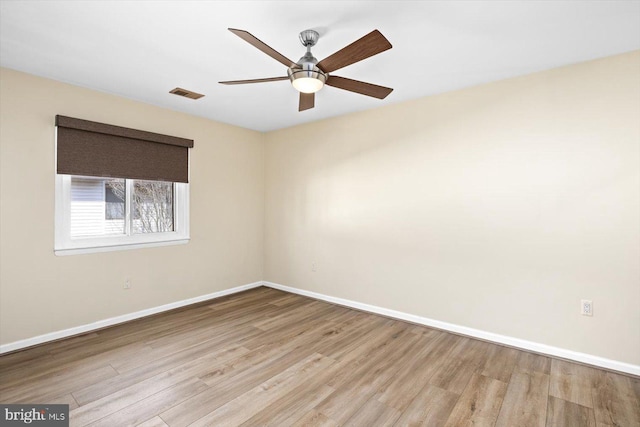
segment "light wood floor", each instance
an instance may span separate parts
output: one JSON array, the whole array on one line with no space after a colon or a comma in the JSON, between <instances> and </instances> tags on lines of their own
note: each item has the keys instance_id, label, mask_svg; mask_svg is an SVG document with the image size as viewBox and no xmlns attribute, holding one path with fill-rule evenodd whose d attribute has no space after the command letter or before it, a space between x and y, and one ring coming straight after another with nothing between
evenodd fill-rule
<instances>
[{"instance_id":1,"label":"light wood floor","mask_svg":"<svg viewBox=\"0 0 640 427\"><path fill-rule=\"evenodd\" d=\"M328 426L343 425L368 426L415 425L440 426L640 426L640 379L634 378L509 348L265 288L260 288L202 304L0 357L0 403L65 403L71 406L71 426L264 426Z\"/></svg>"}]
</instances>

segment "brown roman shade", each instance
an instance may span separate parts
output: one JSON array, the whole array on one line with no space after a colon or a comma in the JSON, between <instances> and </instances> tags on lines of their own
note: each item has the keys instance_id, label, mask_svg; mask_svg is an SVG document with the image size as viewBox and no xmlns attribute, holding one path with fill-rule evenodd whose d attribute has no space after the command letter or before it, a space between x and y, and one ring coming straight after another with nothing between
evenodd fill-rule
<instances>
[{"instance_id":1,"label":"brown roman shade","mask_svg":"<svg viewBox=\"0 0 640 427\"><path fill-rule=\"evenodd\" d=\"M56 119L57 133L57 174L63 174L123 178L180 182L188 182L189 154L188 149L194 146L193 140L159 134L58 115Z\"/></svg>"}]
</instances>

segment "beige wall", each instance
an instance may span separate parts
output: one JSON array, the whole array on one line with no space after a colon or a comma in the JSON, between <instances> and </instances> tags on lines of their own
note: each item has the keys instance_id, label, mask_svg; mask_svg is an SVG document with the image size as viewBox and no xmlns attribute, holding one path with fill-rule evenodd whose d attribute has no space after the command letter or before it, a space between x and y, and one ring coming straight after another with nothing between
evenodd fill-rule
<instances>
[{"instance_id":1,"label":"beige wall","mask_svg":"<svg viewBox=\"0 0 640 427\"><path fill-rule=\"evenodd\" d=\"M2 68L0 72L0 342L4 344L76 326L261 280L263 257L263 134L44 79ZM185 245L60 257L54 256L54 117L58 114L195 139L195 147L191 152L191 242ZM126 291L121 288L126 277L131 279L132 289Z\"/></svg>"},{"instance_id":2,"label":"beige wall","mask_svg":"<svg viewBox=\"0 0 640 427\"><path fill-rule=\"evenodd\" d=\"M265 280L487 331L639 365L640 352L640 52L635 52L269 133L266 137ZM579 299L593 299L595 316L591 318L579 315Z\"/></svg>"},{"instance_id":3,"label":"beige wall","mask_svg":"<svg viewBox=\"0 0 640 427\"><path fill-rule=\"evenodd\" d=\"M443 321L640 365L640 71L640 52L635 52L274 132L265 135L5 69L0 70L0 343L4 344L265 279L269 281ZM191 153L191 242L186 245L60 257L53 255L54 174L53 119L56 113L195 139L196 146ZM579 316L579 299L593 299L595 317ZM132 279L132 290L121 289L125 277Z\"/></svg>"}]
</instances>

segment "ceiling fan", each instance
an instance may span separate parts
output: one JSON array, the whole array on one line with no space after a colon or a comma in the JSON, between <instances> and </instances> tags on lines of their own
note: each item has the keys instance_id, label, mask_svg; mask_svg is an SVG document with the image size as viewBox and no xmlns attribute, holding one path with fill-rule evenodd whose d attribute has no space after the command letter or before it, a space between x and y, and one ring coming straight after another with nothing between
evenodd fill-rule
<instances>
[{"instance_id":1,"label":"ceiling fan","mask_svg":"<svg viewBox=\"0 0 640 427\"><path fill-rule=\"evenodd\" d=\"M318 32L311 30L302 31L299 35L299 39L307 51L297 63L290 60L248 32L243 30L229 28L230 31L250 44L288 67L286 76L246 80L224 81L218 83L228 85L269 82L286 80L290 80L295 89L300 92L299 105L299 111L303 111L314 107L315 99L315 93L325 85L377 98L382 100L393 91L393 89L329 74L337 70L375 55L393 47L388 40L377 30L373 31L319 62L311 53L311 49L317 42L319 38Z\"/></svg>"}]
</instances>

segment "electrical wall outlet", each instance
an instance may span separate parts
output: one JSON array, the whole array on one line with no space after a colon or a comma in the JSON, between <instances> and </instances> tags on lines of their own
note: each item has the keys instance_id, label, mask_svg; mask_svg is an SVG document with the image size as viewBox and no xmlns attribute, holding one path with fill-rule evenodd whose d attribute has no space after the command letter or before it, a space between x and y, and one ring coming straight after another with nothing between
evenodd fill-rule
<instances>
[{"instance_id":1,"label":"electrical wall outlet","mask_svg":"<svg viewBox=\"0 0 640 427\"><path fill-rule=\"evenodd\" d=\"M131 288L131 283L130 279L125 279L123 286L123 289L127 290Z\"/></svg>"},{"instance_id":2,"label":"electrical wall outlet","mask_svg":"<svg viewBox=\"0 0 640 427\"><path fill-rule=\"evenodd\" d=\"M593 316L593 304L591 300L581 300L581 314L585 316Z\"/></svg>"},{"instance_id":3,"label":"electrical wall outlet","mask_svg":"<svg viewBox=\"0 0 640 427\"><path fill-rule=\"evenodd\" d=\"M311 270L312 272L316 272L316 264L317 263L313 262L311 264Z\"/></svg>"}]
</instances>

